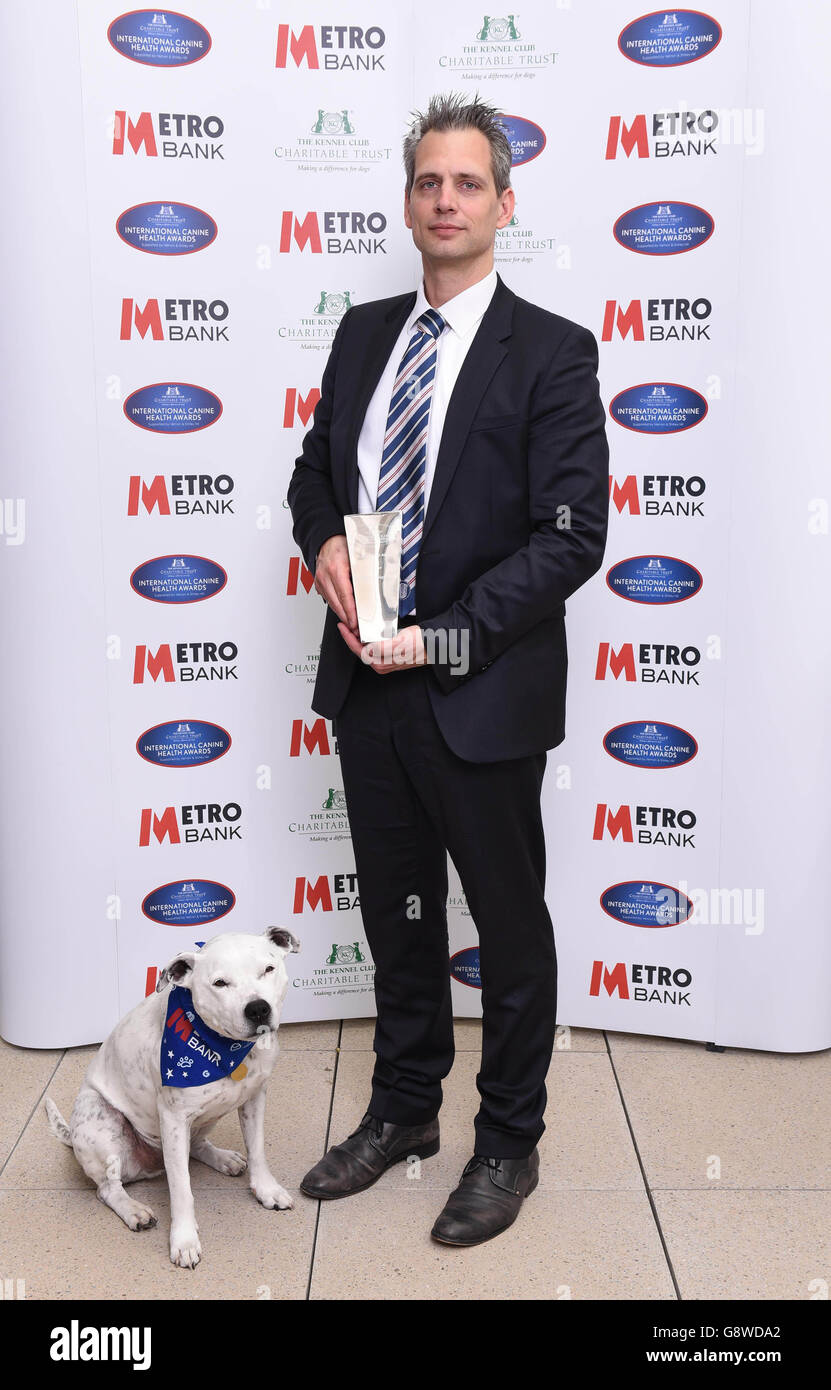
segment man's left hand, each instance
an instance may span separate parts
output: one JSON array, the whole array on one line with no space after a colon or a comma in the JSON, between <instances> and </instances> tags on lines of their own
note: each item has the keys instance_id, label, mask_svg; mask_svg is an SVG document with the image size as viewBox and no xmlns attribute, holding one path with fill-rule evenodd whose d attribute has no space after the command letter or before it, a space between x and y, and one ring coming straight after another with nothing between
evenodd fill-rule
<instances>
[{"instance_id":1,"label":"man's left hand","mask_svg":"<svg viewBox=\"0 0 831 1390\"><path fill-rule=\"evenodd\" d=\"M393 639L380 639L364 644L342 621L337 625L343 639L356 656L380 675L413 668L428 663L422 632L418 625L412 625L402 629Z\"/></svg>"}]
</instances>

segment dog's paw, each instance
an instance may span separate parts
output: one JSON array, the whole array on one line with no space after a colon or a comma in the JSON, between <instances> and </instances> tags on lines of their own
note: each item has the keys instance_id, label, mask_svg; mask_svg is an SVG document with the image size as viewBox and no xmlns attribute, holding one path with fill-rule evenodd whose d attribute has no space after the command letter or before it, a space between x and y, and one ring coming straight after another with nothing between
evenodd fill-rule
<instances>
[{"instance_id":1,"label":"dog's paw","mask_svg":"<svg viewBox=\"0 0 831 1390\"><path fill-rule=\"evenodd\" d=\"M126 1220L129 1229L136 1231L148 1229L157 1225L157 1219L151 1209L136 1201L132 1203Z\"/></svg>"},{"instance_id":2,"label":"dog's paw","mask_svg":"<svg viewBox=\"0 0 831 1390\"><path fill-rule=\"evenodd\" d=\"M259 1186L252 1189L257 1200L266 1208L283 1210L292 1208L294 1204L293 1198L284 1188L275 1181L270 1184Z\"/></svg>"},{"instance_id":3,"label":"dog's paw","mask_svg":"<svg viewBox=\"0 0 831 1390\"><path fill-rule=\"evenodd\" d=\"M215 1149L216 1162L215 1166L217 1171L230 1175L237 1175L245 1171L248 1165L245 1156L233 1150Z\"/></svg>"},{"instance_id":4,"label":"dog's paw","mask_svg":"<svg viewBox=\"0 0 831 1390\"><path fill-rule=\"evenodd\" d=\"M194 1268L199 1262L201 1255L201 1245L195 1227L182 1227L171 1230L170 1241L170 1257L173 1264L183 1268Z\"/></svg>"}]
</instances>

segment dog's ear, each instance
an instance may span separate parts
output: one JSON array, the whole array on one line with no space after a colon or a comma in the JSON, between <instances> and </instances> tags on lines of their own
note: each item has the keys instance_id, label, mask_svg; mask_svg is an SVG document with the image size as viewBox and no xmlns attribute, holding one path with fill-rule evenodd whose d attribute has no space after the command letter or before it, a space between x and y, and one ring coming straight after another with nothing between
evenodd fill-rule
<instances>
[{"instance_id":1,"label":"dog's ear","mask_svg":"<svg viewBox=\"0 0 831 1390\"><path fill-rule=\"evenodd\" d=\"M278 927L272 926L266 929L265 935L272 943L282 949L287 953L295 953L300 951L300 942L289 930L283 927Z\"/></svg>"},{"instance_id":2,"label":"dog's ear","mask_svg":"<svg viewBox=\"0 0 831 1390\"><path fill-rule=\"evenodd\" d=\"M160 972L155 992L160 992L170 984L186 984L194 965L195 953L191 952L181 952Z\"/></svg>"}]
</instances>

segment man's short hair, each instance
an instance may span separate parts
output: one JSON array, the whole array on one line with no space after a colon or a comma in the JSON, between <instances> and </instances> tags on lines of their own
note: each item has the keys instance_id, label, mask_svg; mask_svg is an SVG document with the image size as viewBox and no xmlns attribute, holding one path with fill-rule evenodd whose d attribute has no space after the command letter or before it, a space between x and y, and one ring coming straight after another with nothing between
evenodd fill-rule
<instances>
[{"instance_id":1,"label":"man's short hair","mask_svg":"<svg viewBox=\"0 0 831 1390\"><path fill-rule=\"evenodd\" d=\"M452 130L477 129L486 137L490 146L492 172L497 194L504 192L510 185L512 152L504 127L500 124L501 114L494 106L479 100L478 95L471 101L464 96L452 95L431 97L426 113L414 111L412 125L404 140L403 150L407 193L411 192L414 180L416 149L419 142L430 131L444 132Z\"/></svg>"}]
</instances>

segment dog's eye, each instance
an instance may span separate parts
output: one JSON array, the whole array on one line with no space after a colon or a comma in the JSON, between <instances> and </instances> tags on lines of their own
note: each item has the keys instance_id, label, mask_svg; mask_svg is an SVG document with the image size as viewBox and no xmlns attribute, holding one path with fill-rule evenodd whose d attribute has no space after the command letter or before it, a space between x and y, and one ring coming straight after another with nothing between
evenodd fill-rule
<instances>
[{"instance_id":1,"label":"dog's eye","mask_svg":"<svg viewBox=\"0 0 831 1390\"><path fill-rule=\"evenodd\" d=\"M274 968L273 966L269 965L265 970L263 973L269 973L273 972Z\"/></svg>"},{"instance_id":2,"label":"dog's eye","mask_svg":"<svg viewBox=\"0 0 831 1390\"><path fill-rule=\"evenodd\" d=\"M227 987L228 982L223 979L219 979L213 982L214 987Z\"/></svg>"}]
</instances>

